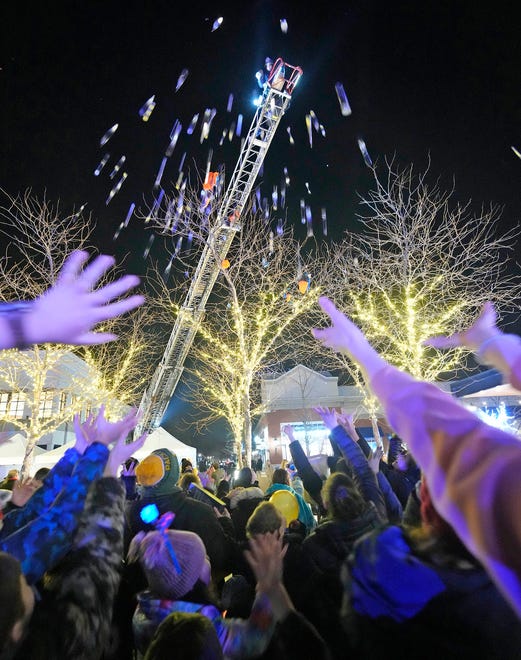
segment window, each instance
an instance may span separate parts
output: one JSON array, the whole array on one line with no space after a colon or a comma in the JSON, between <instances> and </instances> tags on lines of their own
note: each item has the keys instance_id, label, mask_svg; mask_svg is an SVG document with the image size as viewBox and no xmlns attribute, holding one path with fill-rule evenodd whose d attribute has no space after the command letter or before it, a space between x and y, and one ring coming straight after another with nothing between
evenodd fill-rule
<instances>
[{"instance_id":1,"label":"window","mask_svg":"<svg viewBox=\"0 0 521 660\"><path fill-rule=\"evenodd\" d=\"M68 393L64 391L63 390L60 394L60 399L59 408L60 412L62 412L66 409L68 402Z\"/></svg>"},{"instance_id":2,"label":"window","mask_svg":"<svg viewBox=\"0 0 521 660\"><path fill-rule=\"evenodd\" d=\"M8 413L11 416L17 418L23 418L23 416L25 405L25 393L21 392L13 392L10 397Z\"/></svg>"},{"instance_id":3,"label":"window","mask_svg":"<svg viewBox=\"0 0 521 660\"><path fill-rule=\"evenodd\" d=\"M10 393L8 392L1 392L0 395L0 415L4 416L5 415L7 414L9 398L10 398Z\"/></svg>"},{"instance_id":4,"label":"window","mask_svg":"<svg viewBox=\"0 0 521 660\"><path fill-rule=\"evenodd\" d=\"M50 418L53 412L53 408L54 390L47 390L42 393L40 397L38 417L43 418Z\"/></svg>"}]
</instances>

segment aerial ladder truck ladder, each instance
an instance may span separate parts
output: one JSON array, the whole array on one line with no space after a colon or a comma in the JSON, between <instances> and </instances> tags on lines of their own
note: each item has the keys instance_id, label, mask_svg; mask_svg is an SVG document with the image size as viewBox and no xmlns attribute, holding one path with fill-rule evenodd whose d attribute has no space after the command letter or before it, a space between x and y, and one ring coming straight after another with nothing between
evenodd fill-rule
<instances>
[{"instance_id":1,"label":"aerial ladder truck ladder","mask_svg":"<svg viewBox=\"0 0 521 660\"><path fill-rule=\"evenodd\" d=\"M187 294L176 318L169 340L162 358L151 379L149 386L143 395L140 406L141 418L136 432L150 431L159 426L184 369L184 364L204 315L206 303L221 269L221 265L227 254L237 231L240 231L241 213L245 207L269 147L282 117L290 103L292 93L302 74L300 67L291 66L279 58L272 67L259 105L240 153L235 169L216 215L216 219L210 231Z\"/></svg>"}]
</instances>

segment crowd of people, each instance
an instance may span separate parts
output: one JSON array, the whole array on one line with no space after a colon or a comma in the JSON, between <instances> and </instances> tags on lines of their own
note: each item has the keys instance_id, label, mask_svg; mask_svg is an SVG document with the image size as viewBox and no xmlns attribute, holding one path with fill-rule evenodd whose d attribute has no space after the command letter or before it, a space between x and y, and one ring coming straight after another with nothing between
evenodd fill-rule
<instances>
[{"instance_id":1,"label":"crowd of people","mask_svg":"<svg viewBox=\"0 0 521 660\"><path fill-rule=\"evenodd\" d=\"M328 430L332 449L328 476L316 472L289 426L285 427L293 462L291 471L284 464L271 471L268 484L248 466L228 475L217 463L200 472L190 461L162 447L139 462L132 455L146 443L146 436L129 440L140 418L134 409L117 422L107 421L103 405L95 416L74 420L76 442L53 468L24 484L13 471L2 485L0 544L0 659L132 659L303 658L383 658L395 653L402 658L521 658L521 518L515 513L520 493L521 447L516 437L489 426L434 385L421 382L385 362L360 331L328 298L319 301L331 325L314 331L316 339L333 350L343 352L361 368L395 433L386 447L372 450L349 416L321 406L314 408ZM0 307L0 348L21 348L40 341L79 344L112 341L115 337L94 331L97 323L127 312L143 303L141 295L126 295L139 281L131 275L95 288L114 261L102 255L87 265L87 253L74 253L67 261L55 286L31 304ZM440 350L459 345L474 351L480 360L501 370L513 385L521 390L521 339L499 331L494 306L488 303L472 327L449 337L431 338L430 344Z\"/></svg>"}]
</instances>

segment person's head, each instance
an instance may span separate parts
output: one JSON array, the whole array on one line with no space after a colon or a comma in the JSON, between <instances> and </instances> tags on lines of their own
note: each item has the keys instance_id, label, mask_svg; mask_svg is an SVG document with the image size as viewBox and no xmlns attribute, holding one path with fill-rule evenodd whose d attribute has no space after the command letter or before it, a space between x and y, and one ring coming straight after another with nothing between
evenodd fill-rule
<instances>
[{"instance_id":1,"label":"person's head","mask_svg":"<svg viewBox=\"0 0 521 660\"><path fill-rule=\"evenodd\" d=\"M192 590L199 580L206 585L210 583L211 571L210 563L206 555L206 550L202 540L198 535L192 532L168 529L165 534L155 531L147 533L141 532L134 537L129 547L128 558L130 562L139 560L147 579L150 588L153 593L161 598L174 600L179 599ZM173 549L181 570L179 574L170 553Z\"/></svg>"},{"instance_id":2,"label":"person's head","mask_svg":"<svg viewBox=\"0 0 521 660\"><path fill-rule=\"evenodd\" d=\"M328 516L333 519L342 520L351 520L361 515L367 508L367 504L361 494L356 484L352 478L345 474L340 472L335 472L328 477L324 486L324 504L328 512Z\"/></svg>"},{"instance_id":3,"label":"person's head","mask_svg":"<svg viewBox=\"0 0 521 660\"><path fill-rule=\"evenodd\" d=\"M218 470L220 466L218 462L216 461L214 461L211 466L214 470Z\"/></svg>"},{"instance_id":4,"label":"person's head","mask_svg":"<svg viewBox=\"0 0 521 660\"><path fill-rule=\"evenodd\" d=\"M239 470L239 473L236 479L234 479L234 487L242 487L246 488L252 485L253 479L253 474L251 468L248 467L244 467Z\"/></svg>"},{"instance_id":5,"label":"person's head","mask_svg":"<svg viewBox=\"0 0 521 660\"><path fill-rule=\"evenodd\" d=\"M172 492L175 488L179 479L179 465L176 455L166 448L162 448L155 451L140 462L135 471L138 484L141 485L147 496L158 495Z\"/></svg>"},{"instance_id":6,"label":"person's head","mask_svg":"<svg viewBox=\"0 0 521 660\"><path fill-rule=\"evenodd\" d=\"M42 484L44 480L47 475L50 471L50 469L46 467L41 467L43 468L38 469L35 474L34 476L34 480L38 481Z\"/></svg>"},{"instance_id":7,"label":"person's head","mask_svg":"<svg viewBox=\"0 0 521 660\"><path fill-rule=\"evenodd\" d=\"M158 627L147 650L144 660L160 660L175 656L176 660L219 660L224 657L220 643L212 621L200 613L174 612L166 617Z\"/></svg>"},{"instance_id":8,"label":"person's head","mask_svg":"<svg viewBox=\"0 0 521 660\"><path fill-rule=\"evenodd\" d=\"M17 469L12 469L8 471L7 478L10 481L19 479L19 470Z\"/></svg>"},{"instance_id":9,"label":"person's head","mask_svg":"<svg viewBox=\"0 0 521 660\"><path fill-rule=\"evenodd\" d=\"M6 553L0 551L0 656L7 649L19 642L23 636L34 609L34 592L28 584L21 570L21 566L17 559Z\"/></svg>"},{"instance_id":10,"label":"person's head","mask_svg":"<svg viewBox=\"0 0 521 660\"><path fill-rule=\"evenodd\" d=\"M274 470L272 478L272 484L277 484L290 485L289 480L289 475L287 470L283 468L278 468Z\"/></svg>"},{"instance_id":11,"label":"person's head","mask_svg":"<svg viewBox=\"0 0 521 660\"><path fill-rule=\"evenodd\" d=\"M226 479L222 479L219 483L216 492L216 496L220 499L222 499L227 496L230 490L230 485L228 480Z\"/></svg>"},{"instance_id":12,"label":"person's head","mask_svg":"<svg viewBox=\"0 0 521 660\"><path fill-rule=\"evenodd\" d=\"M187 472L182 474L179 481L179 485L186 493L189 490L190 484L194 483L199 486L202 486L201 482L198 476L192 472Z\"/></svg>"},{"instance_id":13,"label":"person's head","mask_svg":"<svg viewBox=\"0 0 521 660\"><path fill-rule=\"evenodd\" d=\"M190 460L186 458L182 458L181 461L181 472L182 474L186 472L193 472L193 466Z\"/></svg>"},{"instance_id":14,"label":"person's head","mask_svg":"<svg viewBox=\"0 0 521 660\"><path fill-rule=\"evenodd\" d=\"M250 538L257 535L274 532L286 527L286 521L273 503L264 501L258 505L248 520L246 526L246 537Z\"/></svg>"}]
</instances>

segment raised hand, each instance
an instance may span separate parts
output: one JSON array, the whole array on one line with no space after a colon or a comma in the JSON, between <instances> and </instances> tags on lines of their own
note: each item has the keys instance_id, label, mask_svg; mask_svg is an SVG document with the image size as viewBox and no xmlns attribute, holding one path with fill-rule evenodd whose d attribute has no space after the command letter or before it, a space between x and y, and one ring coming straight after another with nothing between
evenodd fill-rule
<instances>
[{"instance_id":1,"label":"raised hand","mask_svg":"<svg viewBox=\"0 0 521 660\"><path fill-rule=\"evenodd\" d=\"M25 339L28 344L50 342L77 345L86 345L104 343L117 339L116 335L109 333L96 333L91 330L96 324L119 316L141 305L145 299L140 294L117 300L139 284L139 277L132 275L126 275L96 290L96 285L115 262L114 258L106 255L100 255L82 270L89 256L86 251L75 251L66 260L55 285L34 301L29 312L24 315L23 324Z\"/></svg>"},{"instance_id":2,"label":"raised hand","mask_svg":"<svg viewBox=\"0 0 521 660\"><path fill-rule=\"evenodd\" d=\"M256 578L257 582L257 589L269 594L273 590L277 588L282 581L283 571L283 559L287 551L288 546L283 546L283 529L276 532L257 535L249 539L249 550L245 550L245 555Z\"/></svg>"},{"instance_id":3,"label":"raised hand","mask_svg":"<svg viewBox=\"0 0 521 660\"><path fill-rule=\"evenodd\" d=\"M329 430L333 430L338 424L337 419L337 414L336 410L325 407L318 406L313 408L313 409L322 419L325 425Z\"/></svg>"},{"instance_id":4,"label":"raised hand","mask_svg":"<svg viewBox=\"0 0 521 660\"><path fill-rule=\"evenodd\" d=\"M473 324L467 330L447 336L442 335L432 337L424 341L424 345L440 349L459 347L464 347L477 352L484 341L502 333L496 326L497 320L497 314L492 302L487 302L484 305L479 316Z\"/></svg>"},{"instance_id":5,"label":"raised hand","mask_svg":"<svg viewBox=\"0 0 521 660\"><path fill-rule=\"evenodd\" d=\"M340 424L351 438L353 440L358 443L358 436L354 422L354 418L353 414L347 414L343 413L341 414L337 414L337 418L338 424Z\"/></svg>"},{"instance_id":6,"label":"raised hand","mask_svg":"<svg viewBox=\"0 0 521 660\"><path fill-rule=\"evenodd\" d=\"M312 330L315 338L331 349L343 353L360 366L366 376L370 378L379 370L386 366L385 362L371 346L360 329L344 314L338 310L332 301L325 297L320 297L319 302L322 309L331 318L331 326L326 328Z\"/></svg>"},{"instance_id":7,"label":"raised hand","mask_svg":"<svg viewBox=\"0 0 521 660\"><path fill-rule=\"evenodd\" d=\"M31 497L36 490L41 486L41 482L33 478L29 477L19 482L13 487L12 493L11 502L18 507L23 507Z\"/></svg>"},{"instance_id":8,"label":"raised hand","mask_svg":"<svg viewBox=\"0 0 521 660\"><path fill-rule=\"evenodd\" d=\"M117 476L120 466L128 460L133 454L135 452L142 448L148 436L148 433L144 433L135 441L127 443L126 440L128 433L124 433L119 436L112 449L111 449L104 473L105 476Z\"/></svg>"},{"instance_id":9,"label":"raised hand","mask_svg":"<svg viewBox=\"0 0 521 660\"><path fill-rule=\"evenodd\" d=\"M295 439L293 427L290 425L286 425L282 427L283 434L284 433L289 439L292 443Z\"/></svg>"},{"instance_id":10,"label":"raised hand","mask_svg":"<svg viewBox=\"0 0 521 660\"><path fill-rule=\"evenodd\" d=\"M383 447L378 446L371 454L367 460L370 468L375 475L379 472L380 466L380 462L383 456Z\"/></svg>"}]
</instances>

